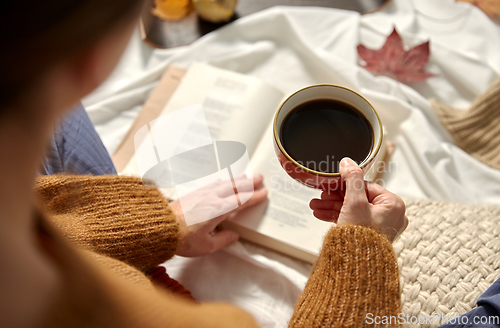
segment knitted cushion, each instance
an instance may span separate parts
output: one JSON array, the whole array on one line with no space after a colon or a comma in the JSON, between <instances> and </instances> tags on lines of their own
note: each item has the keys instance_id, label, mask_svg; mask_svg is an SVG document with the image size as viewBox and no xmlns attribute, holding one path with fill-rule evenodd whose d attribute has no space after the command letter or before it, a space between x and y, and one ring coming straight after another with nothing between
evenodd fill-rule
<instances>
[{"instance_id":1,"label":"knitted cushion","mask_svg":"<svg viewBox=\"0 0 500 328\"><path fill-rule=\"evenodd\" d=\"M417 317L435 313L451 316L463 314L473 309L478 298L500 275L500 206L490 205L470 205L424 200L406 200L407 214L410 221L408 228L393 245L401 272L402 303L403 313ZM417 325L421 327L434 327L439 324L434 324Z\"/></svg>"}]
</instances>

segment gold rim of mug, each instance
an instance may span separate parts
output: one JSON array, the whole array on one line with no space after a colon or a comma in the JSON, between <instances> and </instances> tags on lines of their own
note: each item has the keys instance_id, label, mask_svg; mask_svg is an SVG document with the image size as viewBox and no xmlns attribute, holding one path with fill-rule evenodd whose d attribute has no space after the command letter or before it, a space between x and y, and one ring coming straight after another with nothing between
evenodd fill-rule
<instances>
[{"instance_id":1,"label":"gold rim of mug","mask_svg":"<svg viewBox=\"0 0 500 328\"><path fill-rule=\"evenodd\" d=\"M375 114L379 125L381 137L379 139L374 151L371 152L369 157L358 166L362 169L372 161L378 153L382 143L383 137L383 130L381 121L379 116L377 112L372 105L367 99L357 92L346 87L340 85L328 84L315 84L303 88L296 91L286 98L280 105L278 109L275 114L273 122L273 130L274 138L280 150L284 156L296 166L305 171L316 175L328 177L336 177L340 176L340 173L328 173L316 171L308 168L300 164L293 159L285 150L281 143L280 139L278 135L277 120L278 116L284 105L291 97L300 92L307 89L312 88L324 86L344 89L348 91L353 93L361 98L368 104Z\"/></svg>"}]
</instances>

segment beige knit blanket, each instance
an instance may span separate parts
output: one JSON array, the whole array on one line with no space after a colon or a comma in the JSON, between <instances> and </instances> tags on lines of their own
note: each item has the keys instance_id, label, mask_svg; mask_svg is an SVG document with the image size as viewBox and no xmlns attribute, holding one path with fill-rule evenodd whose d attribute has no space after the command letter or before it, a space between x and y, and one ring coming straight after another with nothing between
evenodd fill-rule
<instances>
[{"instance_id":1,"label":"beige knit blanket","mask_svg":"<svg viewBox=\"0 0 500 328\"><path fill-rule=\"evenodd\" d=\"M442 125L446 128L455 141L456 145L480 161L496 169L500 169L500 77L489 87L487 91L475 99L468 110L458 110L453 108L434 99L430 99L431 104Z\"/></svg>"},{"instance_id":2,"label":"beige knit blanket","mask_svg":"<svg viewBox=\"0 0 500 328\"><path fill-rule=\"evenodd\" d=\"M393 245L397 256L401 272L402 299L403 313L418 317L437 313L452 316L463 314L474 308L478 298L500 275L500 206L488 205L470 205L424 200L406 200L407 213L410 223L407 229ZM415 327L434 327L440 324L416 324Z\"/></svg>"}]
</instances>

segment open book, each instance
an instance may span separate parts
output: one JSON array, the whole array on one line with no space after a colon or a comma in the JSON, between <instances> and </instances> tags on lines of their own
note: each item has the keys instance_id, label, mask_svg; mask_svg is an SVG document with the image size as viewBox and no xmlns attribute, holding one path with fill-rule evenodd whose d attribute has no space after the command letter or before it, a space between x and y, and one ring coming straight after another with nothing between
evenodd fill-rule
<instances>
[{"instance_id":1,"label":"open book","mask_svg":"<svg viewBox=\"0 0 500 328\"><path fill-rule=\"evenodd\" d=\"M324 235L332 224L314 218L308 204L311 199L320 195L320 191L309 188L290 178L281 167L274 153L273 147L272 120L275 112L286 96L283 92L257 78L213 67L205 64L194 63L187 72L175 67L170 67L148 100L135 123L113 157L119 173L138 175L137 161L134 154L133 136L140 127L159 116L190 106L201 103L210 134L214 140L238 141L245 145L250 159L251 172L264 175L264 183L269 192L268 201L242 211L235 217L228 219L222 227L238 232L242 238L302 260L312 263L317 259ZM377 177L377 163L364 178L374 181ZM163 191L167 197L176 199L175 189ZM384 159L387 152L386 146L381 148L378 159Z\"/></svg>"}]
</instances>

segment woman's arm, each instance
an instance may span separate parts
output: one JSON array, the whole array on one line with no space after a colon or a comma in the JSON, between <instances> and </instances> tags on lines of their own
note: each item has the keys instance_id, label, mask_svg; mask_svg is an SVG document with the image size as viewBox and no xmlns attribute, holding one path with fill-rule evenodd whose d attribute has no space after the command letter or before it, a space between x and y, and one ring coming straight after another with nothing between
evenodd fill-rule
<instances>
[{"instance_id":1,"label":"woman's arm","mask_svg":"<svg viewBox=\"0 0 500 328\"><path fill-rule=\"evenodd\" d=\"M390 326L397 326L397 317L400 311L400 301L398 271L397 261L391 245L386 236L368 227L351 225L332 228L325 238L321 253L303 292L297 304L292 318L288 327L361 327L380 322L385 318L393 318Z\"/></svg>"},{"instance_id":2,"label":"woman's arm","mask_svg":"<svg viewBox=\"0 0 500 328\"><path fill-rule=\"evenodd\" d=\"M310 205L316 218L337 223L337 226L331 229L325 238L322 250L307 284L296 306L295 311L290 323L290 327L347 327L380 326L398 326L398 317L400 309L398 267L391 243L408 225L404 203L400 198L378 185L364 182L362 170L351 159L342 159L340 172L346 186L345 191L322 192L321 199L313 199Z\"/></svg>"},{"instance_id":3,"label":"woman's arm","mask_svg":"<svg viewBox=\"0 0 500 328\"><path fill-rule=\"evenodd\" d=\"M112 176L88 176L55 175L51 176L41 176L36 179L35 188L42 207L51 214L50 217L54 224L70 242L84 248L122 261L143 271L161 264L173 256L178 246L180 239L180 230L179 225L166 200L158 189L144 186L139 178Z\"/></svg>"}]
</instances>

